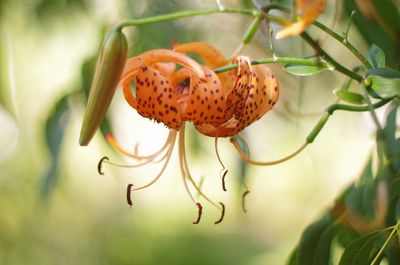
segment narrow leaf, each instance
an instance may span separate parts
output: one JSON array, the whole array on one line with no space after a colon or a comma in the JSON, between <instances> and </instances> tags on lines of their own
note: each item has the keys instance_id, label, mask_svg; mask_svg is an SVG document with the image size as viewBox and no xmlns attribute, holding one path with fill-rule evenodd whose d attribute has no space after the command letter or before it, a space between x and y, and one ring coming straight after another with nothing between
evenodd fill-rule
<instances>
[{"instance_id":1,"label":"narrow leaf","mask_svg":"<svg viewBox=\"0 0 400 265\"><path fill-rule=\"evenodd\" d=\"M369 50L367 55L367 59L374 68L382 67L383 69L385 66L385 55L381 48L374 44L373 44Z\"/></svg>"},{"instance_id":2,"label":"narrow leaf","mask_svg":"<svg viewBox=\"0 0 400 265\"><path fill-rule=\"evenodd\" d=\"M344 101L351 103L357 104L361 104L365 103L364 97L360 94L353 92L347 91L349 90L345 90L339 89L341 90L335 90L334 93L336 96Z\"/></svg>"},{"instance_id":3,"label":"narrow leaf","mask_svg":"<svg viewBox=\"0 0 400 265\"><path fill-rule=\"evenodd\" d=\"M384 232L382 231L378 231L360 237L355 240L346 247L342 256L340 260L339 265L361 265L370 264L370 260L372 255L378 246L377 245L379 239Z\"/></svg>"},{"instance_id":4,"label":"narrow leaf","mask_svg":"<svg viewBox=\"0 0 400 265\"><path fill-rule=\"evenodd\" d=\"M46 140L51 156L51 163L46 173L43 178L42 191L42 198L47 199L52 188L55 184L58 176L57 171L58 167L62 141L64 136L66 126L68 122L70 113L69 105L68 103L69 95L66 95L59 100L54 107L52 112L47 120L46 125Z\"/></svg>"},{"instance_id":5,"label":"narrow leaf","mask_svg":"<svg viewBox=\"0 0 400 265\"><path fill-rule=\"evenodd\" d=\"M332 239L333 239L335 226L331 217L325 217L320 220L312 224L306 228L301 237L298 249L297 258L297 265L328 265L330 260Z\"/></svg>"}]
</instances>

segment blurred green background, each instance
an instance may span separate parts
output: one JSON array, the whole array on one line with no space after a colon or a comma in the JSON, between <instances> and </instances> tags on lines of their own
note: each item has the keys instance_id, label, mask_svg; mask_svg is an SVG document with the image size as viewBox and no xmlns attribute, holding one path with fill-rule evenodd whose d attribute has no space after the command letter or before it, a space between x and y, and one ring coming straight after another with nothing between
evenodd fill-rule
<instances>
[{"instance_id":1,"label":"blurred green background","mask_svg":"<svg viewBox=\"0 0 400 265\"><path fill-rule=\"evenodd\" d=\"M196 212L182 185L176 151L161 180L147 189L133 193L134 206L131 210L125 202L126 183L145 183L161 169L158 164L130 170L106 167L104 177L97 174L97 161L106 154L115 161L125 161L104 140L100 131L88 147L79 147L78 140L87 92L90 86L94 62L104 34L120 20L197 8L216 7L216 1L108 0L0 0L1 45L0 50L0 97L2 106L0 112L0 258L0 264L254 264L283 264L304 228L332 203L341 190L356 177L366 161L374 141L374 128L367 114L336 112L314 144L297 157L285 163L271 167L246 167L240 160L227 140L220 140L220 153L229 171L227 178L228 192L222 192L219 176L220 167L214 152L213 139L198 135L190 126L188 130L188 158L192 173L197 180L204 176L203 192L226 204L226 219L219 225L213 225L221 213L205 202L202 222L198 225L192 225ZM261 120L244 131L253 157L266 160L282 157L300 146L326 106L336 101L332 91L340 86L345 79L338 74L326 73L308 78L293 77L283 71L280 65L272 65L281 83L281 97L276 107ZM228 56L238 45L251 19L233 14L218 14L153 24L127 30L129 38L129 53L133 55L152 48L169 47L172 39L181 42L208 41ZM103 133L111 130L119 141L129 149L139 142L142 153L149 153L162 145L168 130L141 117L127 105L120 90L113 100L106 122L102 126ZM349 11L357 8L353 0L339 4L339 19L333 24L337 1L329 1L327 10L320 19L340 33L346 29ZM334 57L350 68L356 64L355 59L339 45L315 29L309 30ZM313 54L297 37L274 42L277 55L301 57ZM252 58L270 57L267 26L263 24L252 44L243 51ZM360 15L351 29L350 39L364 54L372 41L360 30L368 21ZM251 192L246 201L248 213L244 214L241 209L242 181L244 177ZM224 0L226 6L258 6L269 1L244 1ZM396 41L390 40L384 52L396 54ZM386 36L383 30L377 41ZM395 62L398 56L387 56Z\"/></svg>"}]
</instances>

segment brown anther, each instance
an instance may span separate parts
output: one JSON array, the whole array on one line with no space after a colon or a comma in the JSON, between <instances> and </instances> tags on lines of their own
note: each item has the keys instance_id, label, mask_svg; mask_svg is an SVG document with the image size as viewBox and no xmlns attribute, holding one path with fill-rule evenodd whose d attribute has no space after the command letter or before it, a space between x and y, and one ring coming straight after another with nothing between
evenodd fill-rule
<instances>
[{"instance_id":1,"label":"brown anther","mask_svg":"<svg viewBox=\"0 0 400 265\"><path fill-rule=\"evenodd\" d=\"M200 221L202 214L202 205L199 203L194 204L198 207L198 213L196 221L193 222L193 224L198 224Z\"/></svg>"},{"instance_id":2,"label":"brown anther","mask_svg":"<svg viewBox=\"0 0 400 265\"><path fill-rule=\"evenodd\" d=\"M225 170L222 176L222 187L223 191L227 191L226 187L225 178L228 172L228 170Z\"/></svg>"},{"instance_id":3,"label":"brown anther","mask_svg":"<svg viewBox=\"0 0 400 265\"><path fill-rule=\"evenodd\" d=\"M225 205L221 202L218 203L221 205L222 209L221 210L221 216L218 220L214 222L214 224L218 224L222 222L225 214Z\"/></svg>"},{"instance_id":4,"label":"brown anther","mask_svg":"<svg viewBox=\"0 0 400 265\"><path fill-rule=\"evenodd\" d=\"M128 184L127 189L126 197L128 205L129 205L131 208L133 204L131 199L131 195L132 187L135 185L131 184Z\"/></svg>"},{"instance_id":5,"label":"brown anther","mask_svg":"<svg viewBox=\"0 0 400 265\"><path fill-rule=\"evenodd\" d=\"M242 206L243 212L247 213L245 212L247 212L245 205L245 198L250 192L251 191L247 190L243 193L242 198Z\"/></svg>"},{"instance_id":6,"label":"brown anther","mask_svg":"<svg viewBox=\"0 0 400 265\"><path fill-rule=\"evenodd\" d=\"M104 175L104 172L102 172L102 165L105 160L107 161L110 159L106 156L105 156L101 158L98 164L98 172L100 175Z\"/></svg>"}]
</instances>

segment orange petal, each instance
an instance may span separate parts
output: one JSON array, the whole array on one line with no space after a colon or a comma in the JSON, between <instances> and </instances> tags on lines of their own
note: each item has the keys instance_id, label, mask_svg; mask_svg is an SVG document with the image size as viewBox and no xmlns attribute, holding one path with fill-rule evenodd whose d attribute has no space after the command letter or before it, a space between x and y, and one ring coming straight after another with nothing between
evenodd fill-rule
<instances>
[{"instance_id":1,"label":"orange petal","mask_svg":"<svg viewBox=\"0 0 400 265\"><path fill-rule=\"evenodd\" d=\"M221 83L217 75L212 71L204 67L203 69L207 79L201 79L196 76L190 76L190 86L182 91L177 101L179 113L182 120L187 120L192 121L195 123L206 123L219 125L224 123L230 118L227 114L227 104L225 95L221 87ZM186 72L185 76L184 69L177 72L176 75L183 79L188 76ZM179 80L175 78L175 82Z\"/></svg>"},{"instance_id":2,"label":"orange petal","mask_svg":"<svg viewBox=\"0 0 400 265\"><path fill-rule=\"evenodd\" d=\"M214 126L211 124L201 124L195 126L198 131L205 135L213 137L227 137L236 135L242 130L260 118L274 106L279 96L279 88L277 80L271 70L266 65L254 66L254 71L251 78L248 96L245 100L244 108L241 112L236 113L234 117L224 124L219 126Z\"/></svg>"},{"instance_id":3,"label":"orange petal","mask_svg":"<svg viewBox=\"0 0 400 265\"><path fill-rule=\"evenodd\" d=\"M326 4L326 0L296 0L297 7L300 12L301 19L294 23L290 24L276 34L276 39L284 38L290 36L294 36L299 35L325 10Z\"/></svg>"},{"instance_id":4,"label":"orange petal","mask_svg":"<svg viewBox=\"0 0 400 265\"><path fill-rule=\"evenodd\" d=\"M148 51L129 59L126 63L122 78L123 79L130 75L134 72L138 70L143 64L149 65L151 64L165 62L170 63L174 63L178 64L182 66L201 78L204 78L204 74L200 65L195 61L189 57L180 53L165 49L158 49L154 50Z\"/></svg>"},{"instance_id":5,"label":"orange petal","mask_svg":"<svg viewBox=\"0 0 400 265\"><path fill-rule=\"evenodd\" d=\"M189 43L185 44L177 45L174 46L174 51L182 53L186 53L191 52L196 53L201 56L204 60L205 61L205 65L210 68L216 68L227 64L227 61L222 53L217 49L211 45L205 42L192 42L194 43Z\"/></svg>"},{"instance_id":6,"label":"orange petal","mask_svg":"<svg viewBox=\"0 0 400 265\"><path fill-rule=\"evenodd\" d=\"M156 121L164 123L167 127L178 130L181 124L181 120L179 117L176 105L176 94L168 78L163 73L148 66L142 66L135 75L136 96L137 106L136 110L142 116L156 120Z\"/></svg>"}]
</instances>

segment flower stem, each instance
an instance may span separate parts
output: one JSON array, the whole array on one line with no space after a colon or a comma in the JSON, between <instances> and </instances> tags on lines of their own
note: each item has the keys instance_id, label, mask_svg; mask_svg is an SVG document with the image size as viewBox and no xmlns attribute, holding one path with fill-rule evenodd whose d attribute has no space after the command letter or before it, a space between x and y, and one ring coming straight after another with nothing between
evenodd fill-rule
<instances>
[{"instance_id":1,"label":"flower stem","mask_svg":"<svg viewBox=\"0 0 400 265\"><path fill-rule=\"evenodd\" d=\"M345 38L341 36L327 27L321 23L317 21L314 21L313 24L314 25L331 36L337 40L342 44L360 60L366 67L371 68L372 68L372 66L368 61L352 44Z\"/></svg>"},{"instance_id":2,"label":"flower stem","mask_svg":"<svg viewBox=\"0 0 400 265\"><path fill-rule=\"evenodd\" d=\"M295 58L287 57L278 57L274 58L264 58L250 61L252 65L264 64L279 63L292 63L311 66L315 66L328 67L330 66L325 63L320 61L312 58L310 59ZM219 73L232 70L238 68L238 64L231 64L212 70L216 73Z\"/></svg>"},{"instance_id":3,"label":"flower stem","mask_svg":"<svg viewBox=\"0 0 400 265\"><path fill-rule=\"evenodd\" d=\"M321 118L318 122L314 127L306 139L307 143L312 143L315 139L328 120L329 118L335 111L340 110L344 110L352 112L359 112L370 111L370 108L376 109L384 105L393 99L384 99L376 103L365 106L356 106L338 103L328 106L325 111Z\"/></svg>"},{"instance_id":4,"label":"flower stem","mask_svg":"<svg viewBox=\"0 0 400 265\"><path fill-rule=\"evenodd\" d=\"M340 64L334 59L325 51L319 46L318 42L313 39L312 38L307 32L302 32L301 36L310 46L317 50L324 59L328 62L334 66L335 70L361 83L363 79L363 77L348 69Z\"/></svg>"},{"instance_id":5,"label":"flower stem","mask_svg":"<svg viewBox=\"0 0 400 265\"><path fill-rule=\"evenodd\" d=\"M398 233L399 228L400 224L400 220L393 228L392 231L384 243L375 257L371 263L371 265L373 265L377 264L378 261L383 252L388 244L395 235L397 233Z\"/></svg>"},{"instance_id":6,"label":"flower stem","mask_svg":"<svg viewBox=\"0 0 400 265\"><path fill-rule=\"evenodd\" d=\"M196 16L213 14L218 13L234 13L246 15L256 17L261 13L259 11L251 9L233 8L225 8L221 10L217 8L210 8L208 9L190 10L179 12L160 15L155 16L146 18L136 19L123 21L115 26L115 30L119 30L125 27L136 26L153 23L166 21L176 19ZM273 20L273 17L269 18Z\"/></svg>"}]
</instances>

